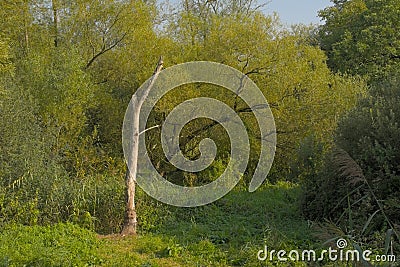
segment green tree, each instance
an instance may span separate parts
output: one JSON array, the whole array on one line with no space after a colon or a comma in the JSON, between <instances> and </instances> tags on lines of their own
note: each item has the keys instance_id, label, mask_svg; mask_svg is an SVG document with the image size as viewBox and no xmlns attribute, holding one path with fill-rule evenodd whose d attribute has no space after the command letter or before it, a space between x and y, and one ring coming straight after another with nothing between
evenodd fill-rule
<instances>
[{"instance_id":1,"label":"green tree","mask_svg":"<svg viewBox=\"0 0 400 267\"><path fill-rule=\"evenodd\" d=\"M90 75L86 74L82 68L85 64L76 52L57 49L48 52L29 56L21 62L17 70L17 74L20 86L25 88L34 98L38 106L38 115L45 128L53 135L56 140L54 151L62 157L68 170L79 176L84 169L79 168L85 164L86 156L82 149L92 134L87 126L88 123L87 112L89 108L95 106L95 97L97 89L91 80Z\"/></svg>"},{"instance_id":2,"label":"green tree","mask_svg":"<svg viewBox=\"0 0 400 267\"><path fill-rule=\"evenodd\" d=\"M319 15L326 23L320 27L319 33L322 49L328 54L328 64L333 70L345 73L365 75L372 81L389 76L391 72L399 68L400 62L400 25L397 20L400 16L400 2L396 0L347 0L345 1L333 0L334 5L325 9L320 11Z\"/></svg>"},{"instance_id":3,"label":"green tree","mask_svg":"<svg viewBox=\"0 0 400 267\"><path fill-rule=\"evenodd\" d=\"M39 109L36 102L28 90L18 85L8 52L8 47L2 40L0 42L0 143L0 223L15 222L15 223L34 224L49 218L53 219L57 209L53 208L57 205L53 193L61 180L66 177L64 170L58 163L58 159L52 151L54 140L50 134L41 127L40 121L36 115Z\"/></svg>"},{"instance_id":4,"label":"green tree","mask_svg":"<svg viewBox=\"0 0 400 267\"><path fill-rule=\"evenodd\" d=\"M229 65L243 72L256 82L270 104L276 121L278 132L278 150L275 167L280 171L288 168L288 163L291 159L301 140L312 133L321 140L328 141L331 137L336 125L337 120L343 112L354 106L359 96L366 91L365 85L360 79L331 74L326 64L326 55L317 47L309 44L309 40L304 38L304 34L291 34L280 28L277 18L264 15L260 12L226 14L222 15L211 13L203 20L191 11L183 10L175 25L171 25L171 34L175 40L179 40L178 45L181 56L178 62L196 60L211 60ZM187 97L194 96L202 94L220 99L235 109L246 123L251 134L251 143L256 152L258 148L257 141L258 129L245 104L235 97L221 89L204 85L200 87L185 87L185 93ZM199 124L193 124L184 135L181 140L194 141L186 143L188 150L201 140L200 136L215 129L213 138L217 140L223 136L223 130L212 122L204 122ZM180 101L179 90L165 100L164 112L166 112ZM252 163L256 161L258 153L254 153ZM200 36L200 32L207 33Z\"/></svg>"},{"instance_id":5,"label":"green tree","mask_svg":"<svg viewBox=\"0 0 400 267\"><path fill-rule=\"evenodd\" d=\"M9 46L7 42L7 40L0 39L0 74L2 75L6 72L11 70L12 71L13 70L13 66L11 60L9 48Z\"/></svg>"},{"instance_id":6,"label":"green tree","mask_svg":"<svg viewBox=\"0 0 400 267\"><path fill-rule=\"evenodd\" d=\"M58 187L57 195L52 195L64 208L62 220L77 218L88 210L85 183L93 185L97 174L111 173L122 178L124 164L121 151L121 128L125 111L131 97L142 83L150 77L159 55L164 55L165 66L196 60L211 60L229 65L245 73L255 81L270 103L277 123L279 138L276 170L287 170L289 161L301 140L313 132L318 139L329 139L339 116L354 105L360 93L364 91L364 83L358 79L332 74L326 66L326 55L305 36L311 29L299 29L290 34L281 28L278 18L267 16L257 10L256 1L183 1L183 8L170 15L167 21L162 21L154 1L116 0L97 1L22 0L0 2L2 38L6 37L11 51L3 53L5 45L0 44L0 63L15 72L13 81L8 75L4 86L7 96L1 104L8 108L2 128L10 143L26 143L27 148L34 147L26 156L30 163L30 157L36 153L42 175L35 176L35 186L27 182L28 194L39 194L38 201L40 206L48 200L39 196L44 192ZM249 171L256 166L259 150L259 131L254 118L243 101L221 88L205 84L192 84L178 88L163 98L152 111L148 126L160 125L172 108L186 99L199 96L213 97L226 103L240 115L248 129L253 151ZM210 173L220 173L223 164L229 160L229 141L222 127L209 120L191 121L181 133L181 149L190 159L199 156L198 144L206 135L215 139L219 147L216 163L206 172L195 177L184 174L185 183L194 185L212 180ZM145 135L151 144L148 152L156 166L175 182L182 177L173 166L166 164L159 138L160 129L154 128ZM19 155L4 171L7 179L16 180L23 176L21 164L25 158L16 152L3 141L4 155ZM53 176L42 170L49 161L57 167L47 168L57 174L57 183L51 183ZM27 132L31 143L21 135L15 135L15 141L11 138L19 128ZM27 119L33 122L29 129L23 125L27 122L18 115L27 112ZM13 116L17 119L13 129L7 130L5 125L12 121ZM17 103L17 115L12 114L12 102ZM13 66L8 65L8 54L12 55ZM63 195L77 196L63 199ZM22 105L28 99L29 107Z\"/></svg>"},{"instance_id":7,"label":"green tree","mask_svg":"<svg viewBox=\"0 0 400 267\"><path fill-rule=\"evenodd\" d=\"M2 1L0 4L0 14L1 34L8 37L13 47L13 51L26 52L28 51L30 44L30 35L32 31L32 25L33 17L30 11L30 4L34 1L24 0L20 0L18 1Z\"/></svg>"}]
</instances>

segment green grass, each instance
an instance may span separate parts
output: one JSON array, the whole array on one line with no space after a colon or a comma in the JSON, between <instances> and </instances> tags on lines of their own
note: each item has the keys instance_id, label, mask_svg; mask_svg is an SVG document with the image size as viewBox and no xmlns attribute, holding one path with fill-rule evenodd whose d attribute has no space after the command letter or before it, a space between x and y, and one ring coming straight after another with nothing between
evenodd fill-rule
<instances>
[{"instance_id":1,"label":"green grass","mask_svg":"<svg viewBox=\"0 0 400 267\"><path fill-rule=\"evenodd\" d=\"M93 266L101 264L101 260L98 256L98 249L101 244L97 238L95 233L72 224L67 223L44 227L42 226L30 226L10 225L2 229L0 237L0 266L36 266L40 267L53 266Z\"/></svg>"},{"instance_id":2,"label":"green grass","mask_svg":"<svg viewBox=\"0 0 400 267\"><path fill-rule=\"evenodd\" d=\"M269 185L253 194L243 191L233 191L223 198L213 204L202 207L189 209L184 212L177 208L171 215L171 221L167 221L157 232L173 239L189 253L183 259L197 257L206 260L209 264L218 262L231 266L258 266L257 252L266 245L271 248L279 249L308 248L312 245L311 231L307 223L300 215L298 208L297 199L300 192L297 186L287 183L280 183L276 185Z\"/></svg>"},{"instance_id":3,"label":"green grass","mask_svg":"<svg viewBox=\"0 0 400 267\"><path fill-rule=\"evenodd\" d=\"M152 213L148 207L145 214L152 214L156 218L147 218L146 222L151 222L152 227L148 227L149 223L140 229L140 234L135 237L122 237L118 235L100 236L95 237L94 233L70 224L60 224L49 227L34 227L14 226L3 229L0 238L0 266L169 266L306 266L301 263L276 264L261 262L257 259L257 252L267 246L272 249L309 249L313 247L312 231L306 221L300 215L297 200L300 193L298 186L288 183L281 182L276 185L267 185L253 194L237 189L215 203L201 207L185 209L159 205L155 208L159 211Z\"/></svg>"}]
</instances>

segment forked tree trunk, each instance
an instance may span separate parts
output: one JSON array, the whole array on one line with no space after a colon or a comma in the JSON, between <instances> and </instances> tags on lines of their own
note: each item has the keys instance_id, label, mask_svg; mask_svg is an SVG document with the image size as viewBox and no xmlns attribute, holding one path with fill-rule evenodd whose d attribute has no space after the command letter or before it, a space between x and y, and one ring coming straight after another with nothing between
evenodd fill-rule
<instances>
[{"instance_id":1,"label":"forked tree trunk","mask_svg":"<svg viewBox=\"0 0 400 267\"><path fill-rule=\"evenodd\" d=\"M139 117L141 108L150 91L154 84L154 83L162 69L163 65L162 56L160 59L146 89L142 95L134 94L132 97L133 113L132 128L132 139L131 154L127 161L128 166L127 171L125 176L126 184L126 203L125 220L122 231L121 230L121 235L136 235L137 217L135 207L135 188L136 182L137 170L139 147L139 134L140 136L139 128L140 124Z\"/></svg>"}]
</instances>

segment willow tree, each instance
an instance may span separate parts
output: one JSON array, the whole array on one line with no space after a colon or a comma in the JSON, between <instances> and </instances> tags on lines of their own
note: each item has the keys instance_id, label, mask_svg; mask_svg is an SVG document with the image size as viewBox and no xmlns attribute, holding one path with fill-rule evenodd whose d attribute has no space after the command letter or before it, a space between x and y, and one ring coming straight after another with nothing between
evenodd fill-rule
<instances>
[{"instance_id":1,"label":"willow tree","mask_svg":"<svg viewBox=\"0 0 400 267\"><path fill-rule=\"evenodd\" d=\"M255 8L250 12L222 13L214 12L211 6L204 4L199 8L183 9L175 21L170 27L170 36L179 41L178 46L183 61L201 60L219 62L240 70L256 83L270 104L277 126L278 142L275 168L282 169L289 168L288 164L293 158L301 140L312 134L325 141L331 138L338 119L345 111L353 107L357 101L359 95L365 91L365 84L359 79L332 74L326 63L327 58L320 48L311 44L302 34L288 32L281 28L279 18L272 16L267 16ZM229 94L222 88L216 88L209 85L185 86L185 95L192 95L214 97L226 103L237 112L249 128L250 142L255 150L259 149L259 133L249 108L239 99ZM204 133L210 134L218 140L225 132L213 120L190 124L183 133L181 147L191 152L204 137ZM162 102L159 109L166 114L178 104L178 100L182 100L182 94L177 93ZM251 159L255 162L258 154L252 154Z\"/></svg>"}]
</instances>

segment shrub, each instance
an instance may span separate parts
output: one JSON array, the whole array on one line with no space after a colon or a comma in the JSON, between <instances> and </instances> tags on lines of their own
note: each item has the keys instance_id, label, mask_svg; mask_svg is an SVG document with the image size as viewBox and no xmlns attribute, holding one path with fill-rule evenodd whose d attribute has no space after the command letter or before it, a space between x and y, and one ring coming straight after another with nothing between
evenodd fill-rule
<instances>
[{"instance_id":1,"label":"shrub","mask_svg":"<svg viewBox=\"0 0 400 267\"><path fill-rule=\"evenodd\" d=\"M114 174L116 176L100 175L77 178L66 172L61 163L60 157L53 149L56 142L50 129L44 127L37 115L37 106L29 93L6 79L1 79L3 89L0 85L0 110L1 114L0 127L0 224L14 223L27 225L48 224L70 221L90 229L95 229L103 233L118 232L123 220L124 204L124 181L122 175Z\"/></svg>"},{"instance_id":2,"label":"shrub","mask_svg":"<svg viewBox=\"0 0 400 267\"><path fill-rule=\"evenodd\" d=\"M303 213L309 218L316 219L328 218L349 232L365 237L375 231L384 231L391 228L397 237L400 223L400 170L400 78L395 76L389 80L382 81L371 89L370 95L362 100L355 109L348 113L340 122L337 130L335 143L338 148L333 149L324 159L324 167L315 175L303 180L303 188L304 192L302 206Z\"/></svg>"},{"instance_id":3,"label":"shrub","mask_svg":"<svg viewBox=\"0 0 400 267\"><path fill-rule=\"evenodd\" d=\"M325 151L324 144L320 141L314 136L310 135L301 141L296 156L292 161L290 165L290 169L289 176L290 180L301 181L308 180L317 174L320 170L323 164L323 158Z\"/></svg>"},{"instance_id":4,"label":"shrub","mask_svg":"<svg viewBox=\"0 0 400 267\"><path fill-rule=\"evenodd\" d=\"M379 83L375 85L371 92L371 96L363 100L356 109L343 119L339 125L339 129L337 137L337 144L346 151L360 166L364 174L366 179L377 198L382 202L386 212L391 220L396 224L400 224L400 197L398 193L400 190L400 83L400 74L388 80ZM374 204L370 209L378 209L377 204Z\"/></svg>"}]
</instances>

